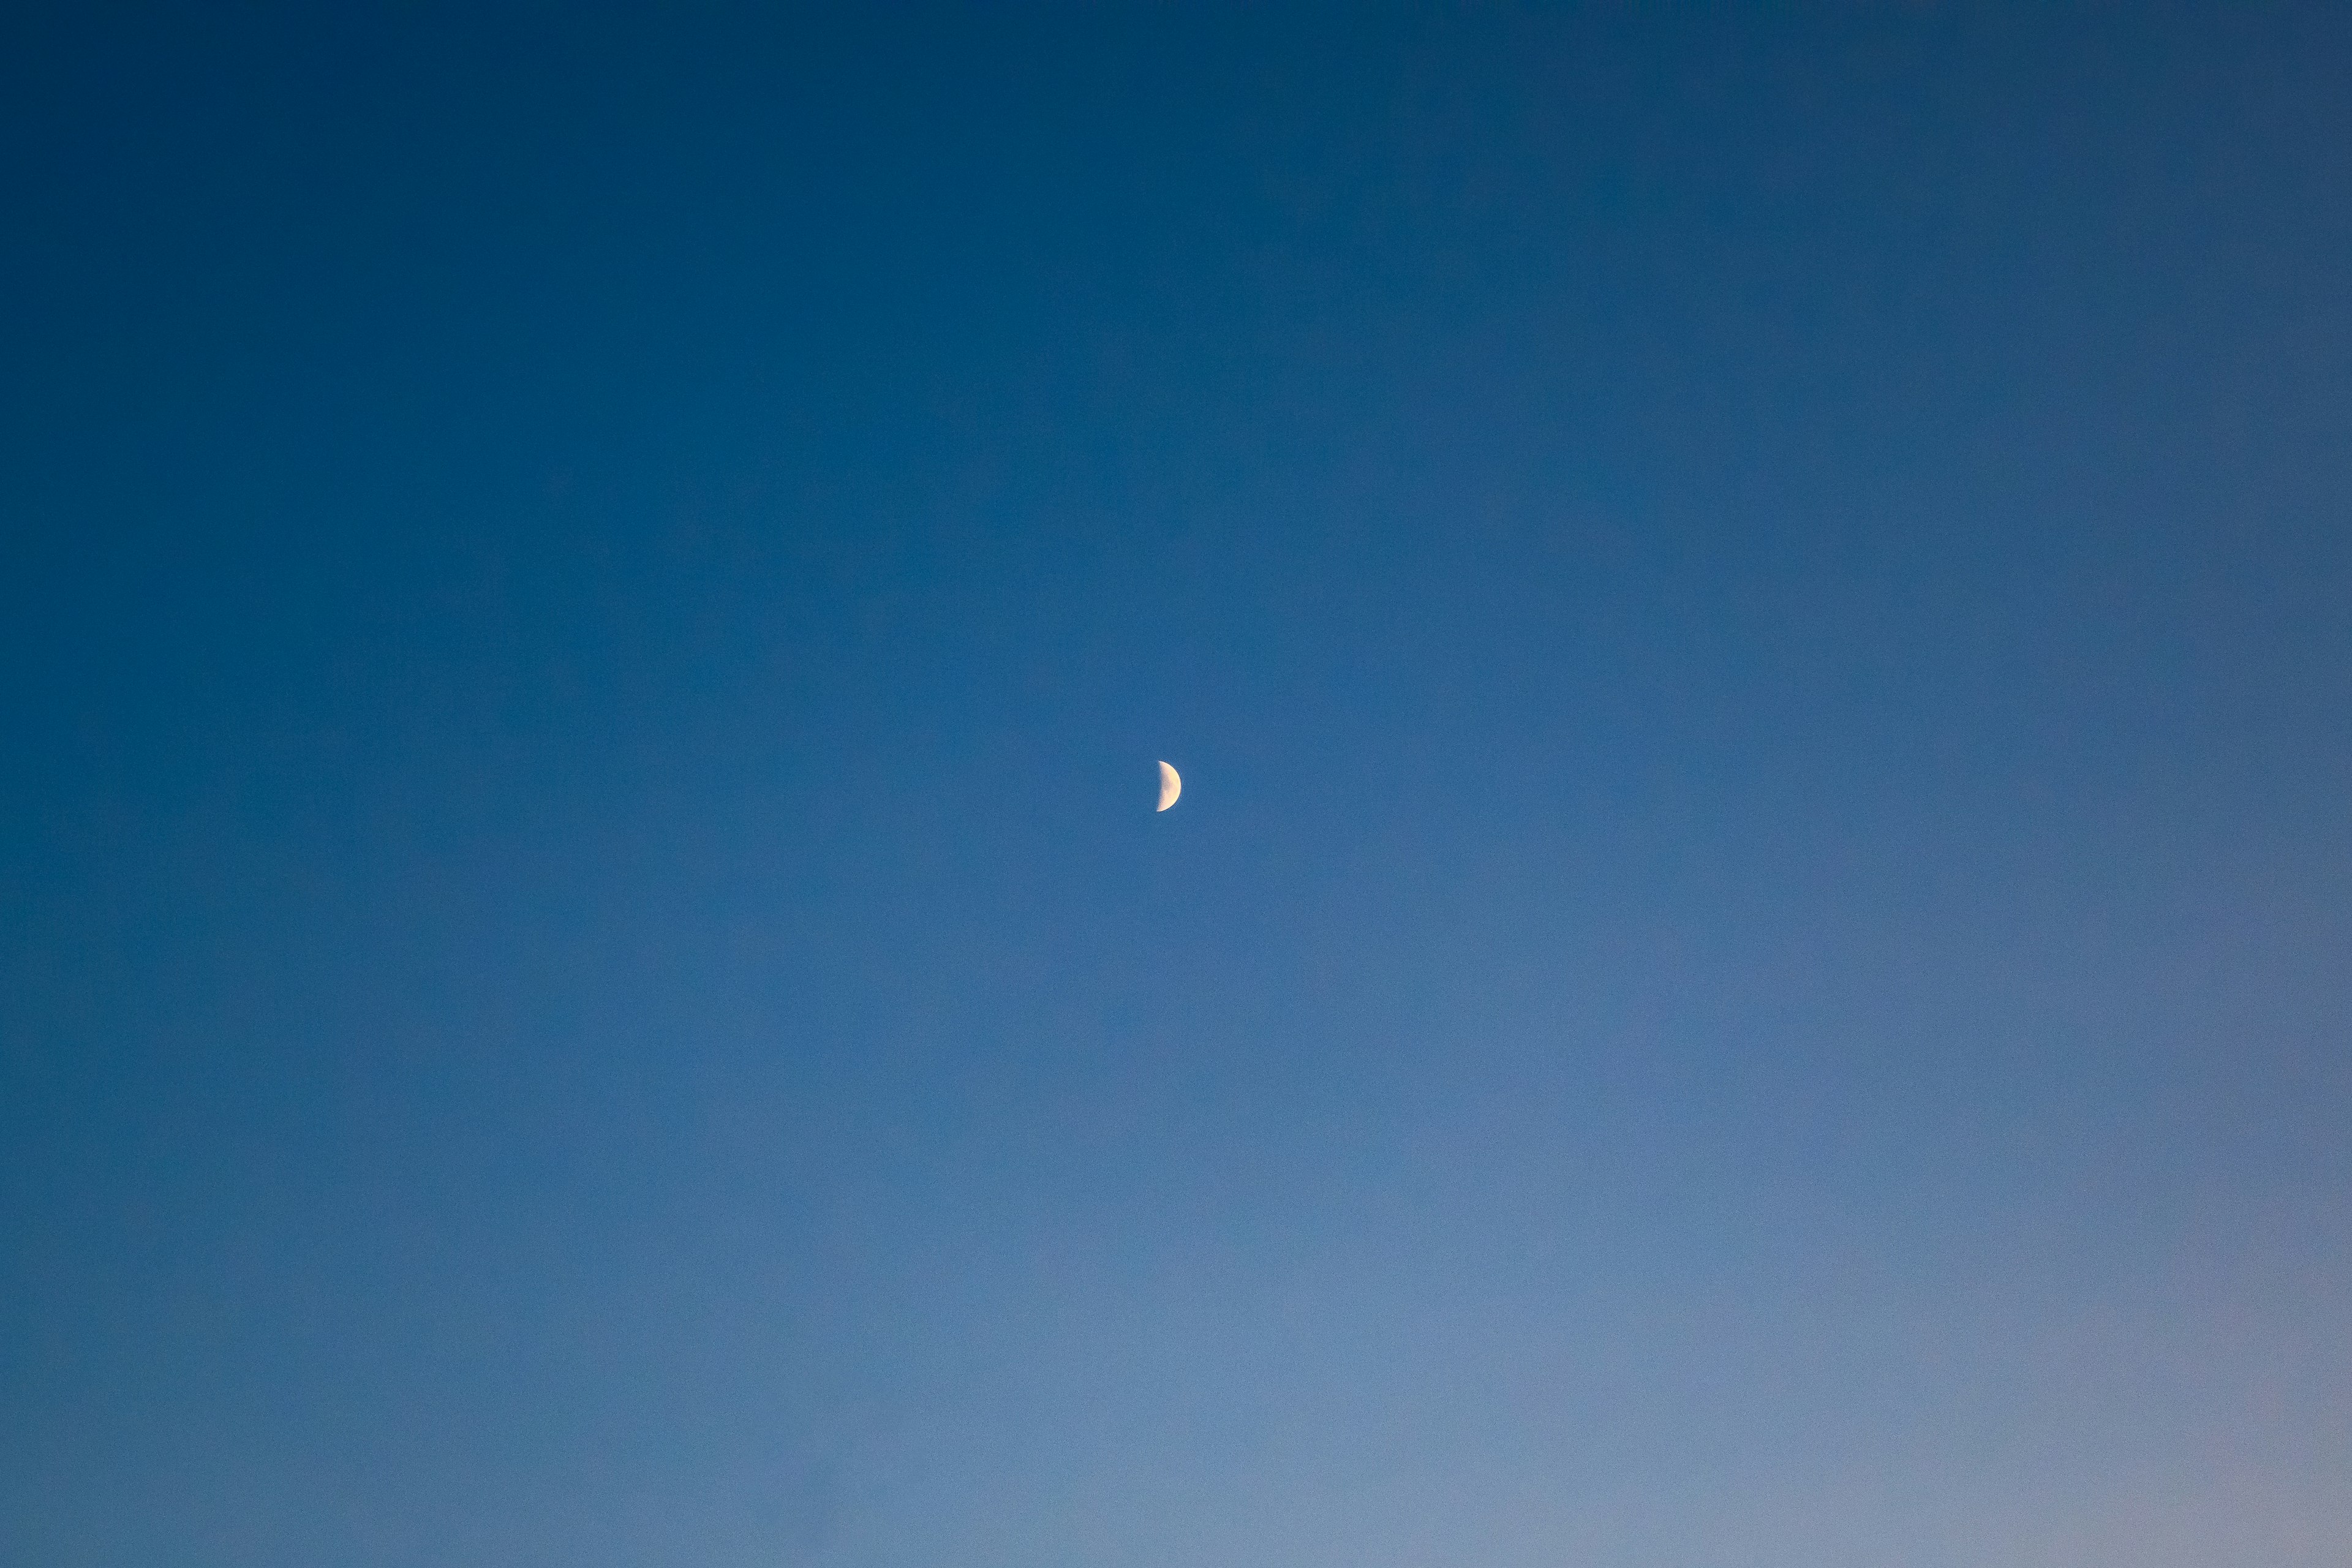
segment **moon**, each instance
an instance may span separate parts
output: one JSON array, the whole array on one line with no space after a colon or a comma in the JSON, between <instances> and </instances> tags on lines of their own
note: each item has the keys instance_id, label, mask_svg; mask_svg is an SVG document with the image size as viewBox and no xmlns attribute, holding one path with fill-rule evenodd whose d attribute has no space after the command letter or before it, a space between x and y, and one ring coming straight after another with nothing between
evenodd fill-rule
<instances>
[{"instance_id":1,"label":"moon","mask_svg":"<svg viewBox=\"0 0 2352 1568\"><path fill-rule=\"evenodd\" d=\"M1175 804L1181 793L1181 782L1177 771L1165 761L1160 761L1159 764L1160 777L1160 795L1156 811L1164 812Z\"/></svg>"}]
</instances>

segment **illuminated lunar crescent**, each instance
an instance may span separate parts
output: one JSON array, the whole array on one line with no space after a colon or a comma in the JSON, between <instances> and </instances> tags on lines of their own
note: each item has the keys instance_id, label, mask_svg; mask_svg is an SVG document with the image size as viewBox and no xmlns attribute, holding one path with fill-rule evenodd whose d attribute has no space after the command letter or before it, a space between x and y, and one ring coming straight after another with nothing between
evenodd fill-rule
<instances>
[{"instance_id":1,"label":"illuminated lunar crescent","mask_svg":"<svg viewBox=\"0 0 2352 1568\"><path fill-rule=\"evenodd\" d=\"M1177 771L1164 760L1159 763L1160 777L1160 795L1156 811L1164 812L1176 803L1181 789L1181 782Z\"/></svg>"}]
</instances>

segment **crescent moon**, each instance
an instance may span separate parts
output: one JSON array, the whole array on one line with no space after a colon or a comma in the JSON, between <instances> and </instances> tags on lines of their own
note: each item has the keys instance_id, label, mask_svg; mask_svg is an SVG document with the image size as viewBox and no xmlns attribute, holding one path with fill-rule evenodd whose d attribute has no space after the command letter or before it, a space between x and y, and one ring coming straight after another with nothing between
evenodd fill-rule
<instances>
[{"instance_id":1,"label":"crescent moon","mask_svg":"<svg viewBox=\"0 0 2352 1568\"><path fill-rule=\"evenodd\" d=\"M1160 777L1160 795L1156 811L1164 812L1175 804L1181 793L1181 782L1177 771L1164 760L1159 763Z\"/></svg>"}]
</instances>

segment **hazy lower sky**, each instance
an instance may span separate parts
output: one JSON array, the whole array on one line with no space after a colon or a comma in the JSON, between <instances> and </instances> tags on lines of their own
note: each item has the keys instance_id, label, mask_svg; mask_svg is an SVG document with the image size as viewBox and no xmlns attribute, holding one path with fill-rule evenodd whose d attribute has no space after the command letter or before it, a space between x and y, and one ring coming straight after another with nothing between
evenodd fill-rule
<instances>
[{"instance_id":1,"label":"hazy lower sky","mask_svg":"<svg viewBox=\"0 0 2352 1568\"><path fill-rule=\"evenodd\" d=\"M2352 12L2343 7L1850 5L1781 7L189 5L12 7L0 49L0 1560L54 1568L2336 1568L2352 1531Z\"/></svg>"}]
</instances>

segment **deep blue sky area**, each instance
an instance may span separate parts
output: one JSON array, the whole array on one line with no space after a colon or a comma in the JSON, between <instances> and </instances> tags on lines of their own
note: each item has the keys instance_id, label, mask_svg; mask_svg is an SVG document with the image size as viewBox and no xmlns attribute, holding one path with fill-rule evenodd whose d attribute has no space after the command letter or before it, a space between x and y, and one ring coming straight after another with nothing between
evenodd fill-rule
<instances>
[{"instance_id":1,"label":"deep blue sky area","mask_svg":"<svg viewBox=\"0 0 2352 1568\"><path fill-rule=\"evenodd\" d=\"M2352 11L2341 6L1848 5L1776 7L197 5L9 7L0 55L0 1561L54 1568L2338 1568L2352 1520ZM1153 813L1160 758L1186 793Z\"/></svg>"}]
</instances>

